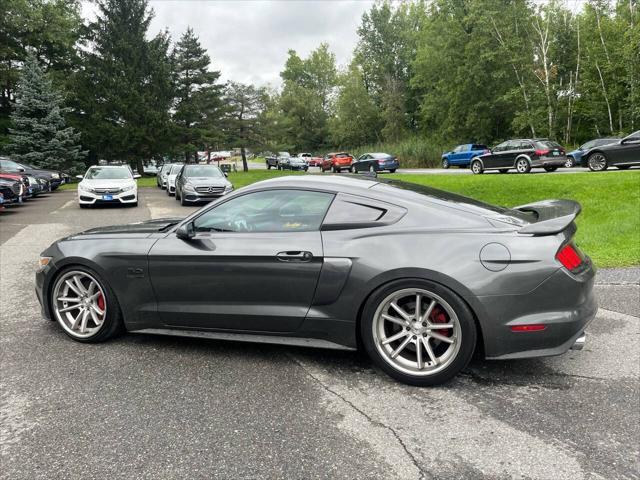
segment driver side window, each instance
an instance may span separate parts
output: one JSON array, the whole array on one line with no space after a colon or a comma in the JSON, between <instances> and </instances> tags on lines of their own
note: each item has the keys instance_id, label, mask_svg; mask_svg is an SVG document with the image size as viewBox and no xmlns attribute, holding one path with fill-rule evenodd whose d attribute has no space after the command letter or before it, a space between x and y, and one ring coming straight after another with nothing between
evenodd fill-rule
<instances>
[{"instance_id":1,"label":"driver side window","mask_svg":"<svg viewBox=\"0 0 640 480\"><path fill-rule=\"evenodd\" d=\"M251 193L234 198L206 212L194 220L194 227L196 232L279 232L312 231L319 230L322 221L335 195L329 193L297 190L271 190Z\"/></svg>"}]
</instances>

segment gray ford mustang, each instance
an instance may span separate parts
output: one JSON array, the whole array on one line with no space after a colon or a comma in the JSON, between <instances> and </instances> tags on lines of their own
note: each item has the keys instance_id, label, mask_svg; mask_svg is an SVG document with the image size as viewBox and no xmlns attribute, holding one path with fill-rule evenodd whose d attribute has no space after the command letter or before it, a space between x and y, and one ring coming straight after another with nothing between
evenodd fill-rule
<instances>
[{"instance_id":1,"label":"gray ford mustang","mask_svg":"<svg viewBox=\"0 0 640 480\"><path fill-rule=\"evenodd\" d=\"M556 355L584 345L586 325L594 318L598 306L593 293L594 269L590 260L571 242L580 205L569 200L551 200L509 209L484 204L462 196L399 181L383 181L372 177L296 176L266 180L238 190L202 208L185 219L154 220L135 224L92 229L57 241L42 253L35 287L45 317L57 322L72 339L82 342L101 342L122 331L345 349L364 348L374 362L392 377L415 386L434 385L448 380L464 368L476 350L490 360Z\"/></svg>"}]
</instances>

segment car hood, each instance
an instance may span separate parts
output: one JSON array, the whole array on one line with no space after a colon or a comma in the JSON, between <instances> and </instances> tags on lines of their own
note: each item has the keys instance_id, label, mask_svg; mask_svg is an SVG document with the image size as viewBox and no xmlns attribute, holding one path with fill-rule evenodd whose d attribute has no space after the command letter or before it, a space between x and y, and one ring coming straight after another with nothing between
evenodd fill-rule
<instances>
[{"instance_id":1,"label":"car hood","mask_svg":"<svg viewBox=\"0 0 640 480\"><path fill-rule=\"evenodd\" d=\"M189 184L197 186L201 185L212 186L226 186L230 183L225 178L201 177L189 177L185 179Z\"/></svg>"},{"instance_id":2,"label":"car hood","mask_svg":"<svg viewBox=\"0 0 640 480\"><path fill-rule=\"evenodd\" d=\"M94 228L78 233L77 236L85 236L107 234L124 234L147 233L155 233L169 226L181 221L183 218L177 217L179 218L169 218L155 219L142 222L119 225L106 226Z\"/></svg>"},{"instance_id":3,"label":"car hood","mask_svg":"<svg viewBox=\"0 0 640 480\"><path fill-rule=\"evenodd\" d=\"M79 183L84 186L94 188L98 188L121 187L126 186L130 184L135 184L135 181L132 179L84 179Z\"/></svg>"}]
</instances>

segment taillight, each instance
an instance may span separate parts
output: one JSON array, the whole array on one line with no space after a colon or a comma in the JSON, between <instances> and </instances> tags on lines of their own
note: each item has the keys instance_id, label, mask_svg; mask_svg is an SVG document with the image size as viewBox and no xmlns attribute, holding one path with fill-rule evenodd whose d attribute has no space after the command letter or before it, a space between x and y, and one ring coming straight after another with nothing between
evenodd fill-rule
<instances>
[{"instance_id":1,"label":"taillight","mask_svg":"<svg viewBox=\"0 0 640 480\"><path fill-rule=\"evenodd\" d=\"M572 272L582 265L583 257L579 251L571 244L567 244L558 251L556 255L556 259L565 267Z\"/></svg>"},{"instance_id":2,"label":"taillight","mask_svg":"<svg viewBox=\"0 0 640 480\"><path fill-rule=\"evenodd\" d=\"M524 325L515 325L511 326L511 331L514 332L529 332L542 331L546 329L546 325L542 324L528 324Z\"/></svg>"},{"instance_id":3,"label":"taillight","mask_svg":"<svg viewBox=\"0 0 640 480\"><path fill-rule=\"evenodd\" d=\"M377 163L382 165L383 164L385 163L385 160L377 160Z\"/></svg>"},{"instance_id":4,"label":"taillight","mask_svg":"<svg viewBox=\"0 0 640 480\"><path fill-rule=\"evenodd\" d=\"M539 156L541 156L549 154L550 150L548 149L544 149L546 150L538 149L540 150L535 150L535 154Z\"/></svg>"}]
</instances>

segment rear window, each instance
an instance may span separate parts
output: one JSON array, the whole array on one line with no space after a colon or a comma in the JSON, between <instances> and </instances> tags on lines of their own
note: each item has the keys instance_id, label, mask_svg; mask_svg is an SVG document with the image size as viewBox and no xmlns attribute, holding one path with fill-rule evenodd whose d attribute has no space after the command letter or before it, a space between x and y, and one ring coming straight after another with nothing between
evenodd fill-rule
<instances>
[{"instance_id":1,"label":"rear window","mask_svg":"<svg viewBox=\"0 0 640 480\"><path fill-rule=\"evenodd\" d=\"M539 141L535 141L535 144L536 148L542 149L549 148L557 148L561 146L556 142L555 142L548 140L537 140Z\"/></svg>"},{"instance_id":2,"label":"rear window","mask_svg":"<svg viewBox=\"0 0 640 480\"><path fill-rule=\"evenodd\" d=\"M347 153L339 153L334 156L337 158L344 158L349 157L351 156Z\"/></svg>"},{"instance_id":3,"label":"rear window","mask_svg":"<svg viewBox=\"0 0 640 480\"><path fill-rule=\"evenodd\" d=\"M473 144L472 146L472 150L482 150L487 149L489 148L485 145L479 144Z\"/></svg>"}]
</instances>

